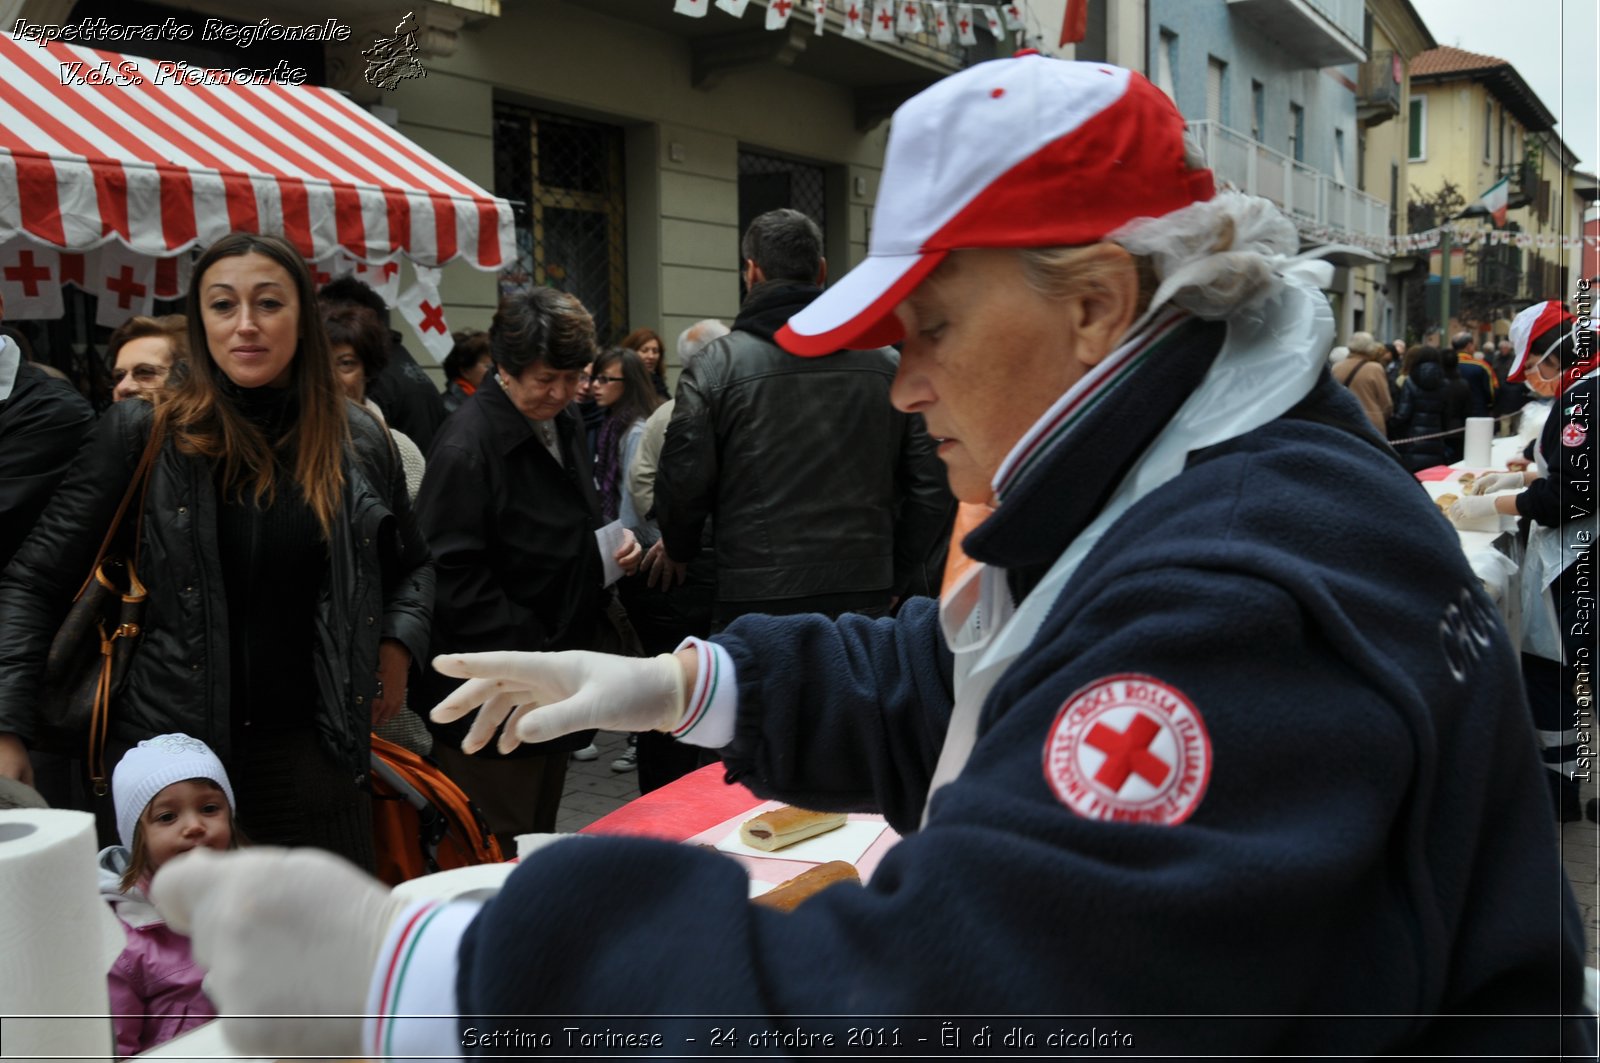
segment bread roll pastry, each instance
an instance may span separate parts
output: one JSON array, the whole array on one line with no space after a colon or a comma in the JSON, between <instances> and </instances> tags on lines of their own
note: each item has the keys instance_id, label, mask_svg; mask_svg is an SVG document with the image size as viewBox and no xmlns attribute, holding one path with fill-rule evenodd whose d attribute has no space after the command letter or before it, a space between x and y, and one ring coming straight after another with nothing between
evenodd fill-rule
<instances>
[{"instance_id":1,"label":"bread roll pastry","mask_svg":"<svg viewBox=\"0 0 1600 1063\"><path fill-rule=\"evenodd\" d=\"M861 883L854 866L844 861L831 861L813 867L754 899L754 903L784 911L791 911L801 903L822 890L842 882Z\"/></svg>"},{"instance_id":2,"label":"bread roll pastry","mask_svg":"<svg viewBox=\"0 0 1600 1063\"><path fill-rule=\"evenodd\" d=\"M743 844L762 851L771 852L800 841L842 827L846 821L846 814L816 812L789 806L782 806L747 820L741 825L739 836Z\"/></svg>"}]
</instances>

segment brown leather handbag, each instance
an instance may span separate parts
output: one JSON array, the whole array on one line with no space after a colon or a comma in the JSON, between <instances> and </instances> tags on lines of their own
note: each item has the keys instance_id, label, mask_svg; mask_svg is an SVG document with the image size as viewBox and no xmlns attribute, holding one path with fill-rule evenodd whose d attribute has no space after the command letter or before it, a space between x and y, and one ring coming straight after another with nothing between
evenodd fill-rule
<instances>
[{"instance_id":1,"label":"brown leather handbag","mask_svg":"<svg viewBox=\"0 0 1600 1063\"><path fill-rule=\"evenodd\" d=\"M147 593L137 571L145 502L154 459L160 448L159 432L153 431L82 587L78 592L48 651L41 695L41 722L35 745L47 751L85 758L96 795L108 792L104 755L112 698L120 691L141 632ZM135 494L139 499L137 518L131 530L132 549L111 550Z\"/></svg>"}]
</instances>

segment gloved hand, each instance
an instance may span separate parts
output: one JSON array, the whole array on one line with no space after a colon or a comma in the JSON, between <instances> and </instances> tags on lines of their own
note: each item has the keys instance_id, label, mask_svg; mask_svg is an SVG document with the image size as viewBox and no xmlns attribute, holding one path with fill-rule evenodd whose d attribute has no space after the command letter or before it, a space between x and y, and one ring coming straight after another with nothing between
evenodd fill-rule
<instances>
[{"instance_id":1,"label":"gloved hand","mask_svg":"<svg viewBox=\"0 0 1600 1063\"><path fill-rule=\"evenodd\" d=\"M442 674L469 680L431 710L431 719L441 723L455 721L482 705L461 747L469 755L484 747L502 721L507 721L497 748L504 754L521 742L540 743L572 732L596 728L620 731L670 730L682 720L688 691L684 666L672 653L644 659L584 651L538 652L503 652L436 656L433 666Z\"/></svg>"},{"instance_id":2,"label":"gloved hand","mask_svg":"<svg viewBox=\"0 0 1600 1063\"><path fill-rule=\"evenodd\" d=\"M406 903L343 859L321 850L258 847L224 854L198 848L161 867L151 885L151 899L173 930L191 936L195 960L207 969L203 987L219 1011L225 1037L242 1055L269 1058L303 1055L349 1058L362 1054L362 1025L370 980L387 931Z\"/></svg>"},{"instance_id":3,"label":"gloved hand","mask_svg":"<svg viewBox=\"0 0 1600 1063\"><path fill-rule=\"evenodd\" d=\"M1470 495L1459 499L1452 505L1447 514L1452 523L1458 525L1496 513L1494 497L1478 495Z\"/></svg>"},{"instance_id":4,"label":"gloved hand","mask_svg":"<svg viewBox=\"0 0 1600 1063\"><path fill-rule=\"evenodd\" d=\"M1492 473L1480 476L1472 484L1471 495L1486 495L1510 489L1520 489L1525 486L1525 477L1521 471Z\"/></svg>"}]
</instances>

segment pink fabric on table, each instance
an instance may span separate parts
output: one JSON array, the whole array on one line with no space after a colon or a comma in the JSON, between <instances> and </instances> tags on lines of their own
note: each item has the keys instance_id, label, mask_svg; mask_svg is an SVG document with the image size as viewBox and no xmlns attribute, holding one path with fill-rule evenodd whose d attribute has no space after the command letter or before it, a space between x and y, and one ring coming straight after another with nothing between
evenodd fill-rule
<instances>
[{"instance_id":1,"label":"pink fabric on table","mask_svg":"<svg viewBox=\"0 0 1600 1063\"><path fill-rule=\"evenodd\" d=\"M673 841L682 841L743 811L761 804L761 800L741 784L728 784L723 781L724 766L712 763L635 800L581 829L578 833L641 836Z\"/></svg>"}]
</instances>

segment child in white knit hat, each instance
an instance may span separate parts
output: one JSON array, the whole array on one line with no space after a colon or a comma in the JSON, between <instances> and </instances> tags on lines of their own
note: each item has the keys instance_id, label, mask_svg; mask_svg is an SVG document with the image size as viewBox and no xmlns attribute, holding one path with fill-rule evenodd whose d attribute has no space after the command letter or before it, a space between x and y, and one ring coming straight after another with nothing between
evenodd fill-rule
<instances>
[{"instance_id":1,"label":"child in white knit hat","mask_svg":"<svg viewBox=\"0 0 1600 1063\"><path fill-rule=\"evenodd\" d=\"M243 840L233 821L233 792L224 767L213 751L199 740L184 734L165 734L141 742L125 754L113 772L112 789L121 845L104 848L99 857L101 892L123 923L128 942L109 973L109 990L119 1059L144 1052L216 1016L202 989L203 970L193 960L189 939L168 927L146 898L150 877L170 858L194 848L232 849Z\"/></svg>"}]
</instances>

